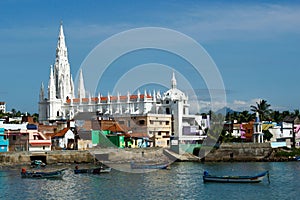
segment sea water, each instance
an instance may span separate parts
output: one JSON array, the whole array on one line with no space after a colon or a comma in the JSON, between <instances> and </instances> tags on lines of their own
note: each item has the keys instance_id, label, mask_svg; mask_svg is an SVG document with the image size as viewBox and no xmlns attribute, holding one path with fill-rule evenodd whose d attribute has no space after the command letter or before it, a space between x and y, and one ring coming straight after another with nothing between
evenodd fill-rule
<instances>
[{"instance_id":1,"label":"sea water","mask_svg":"<svg viewBox=\"0 0 300 200\"><path fill-rule=\"evenodd\" d=\"M65 175L62 180L34 179L22 179L20 176L20 169L17 167L0 169L0 199L14 200L23 199L85 199L89 200L94 199L124 199L122 200L140 199L231 199L300 199L300 162L255 162L195 163L189 162L173 163L170 170L158 170L146 173L132 173L113 170L110 173L97 175L89 174L73 174L74 165L69 165ZM233 183L203 183L202 177L204 170L216 175L253 175L269 169L270 175L270 182L269 184L266 176L261 183L249 183L245 184Z\"/></svg>"}]
</instances>

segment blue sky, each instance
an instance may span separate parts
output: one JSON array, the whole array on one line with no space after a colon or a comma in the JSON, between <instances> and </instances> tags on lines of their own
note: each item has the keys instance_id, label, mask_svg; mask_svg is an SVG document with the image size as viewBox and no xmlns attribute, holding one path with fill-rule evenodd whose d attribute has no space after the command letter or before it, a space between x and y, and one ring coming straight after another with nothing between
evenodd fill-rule
<instances>
[{"instance_id":1,"label":"blue sky","mask_svg":"<svg viewBox=\"0 0 300 200\"><path fill-rule=\"evenodd\" d=\"M95 1L91 0L81 1L61 1L57 0L49 1L27 0L23 1L11 0L0 1L0 64L1 74L0 101L7 102L7 110L15 109L32 113L38 112L39 91L41 83L48 84L49 66L54 63L56 46L60 20L63 20L65 34L72 74L74 78L86 56L102 41L115 34L129 29L149 26L169 28L178 31L187 35L201 44L215 62L222 76L226 90L228 106L237 110L247 109L261 98L267 100L275 110L290 110L299 109L300 94L298 84L298 78L300 74L300 1L229 1L188 1ZM203 101L205 101L205 95L203 91Z\"/></svg>"}]
</instances>

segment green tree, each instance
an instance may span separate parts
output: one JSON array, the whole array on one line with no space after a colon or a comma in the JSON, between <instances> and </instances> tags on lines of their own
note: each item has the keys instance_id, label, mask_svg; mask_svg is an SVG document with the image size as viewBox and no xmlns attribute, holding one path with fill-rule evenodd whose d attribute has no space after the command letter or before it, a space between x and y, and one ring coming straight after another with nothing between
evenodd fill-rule
<instances>
[{"instance_id":1,"label":"green tree","mask_svg":"<svg viewBox=\"0 0 300 200\"><path fill-rule=\"evenodd\" d=\"M271 105L266 102L268 101L264 100L260 100L260 102L256 102L256 106L252 105L250 106L251 110L252 111L256 113L257 112L259 113L261 120L270 120L270 118L272 110L270 108Z\"/></svg>"},{"instance_id":2,"label":"green tree","mask_svg":"<svg viewBox=\"0 0 300 200\"><path fill-rule=\"evenodd\" d=\"M239 123L248 122L252 120L253 119L253 115L250 114L249 111L245 110L246 111L241 112L239 115L238 121Z\"/></svg>"}]
</instances>

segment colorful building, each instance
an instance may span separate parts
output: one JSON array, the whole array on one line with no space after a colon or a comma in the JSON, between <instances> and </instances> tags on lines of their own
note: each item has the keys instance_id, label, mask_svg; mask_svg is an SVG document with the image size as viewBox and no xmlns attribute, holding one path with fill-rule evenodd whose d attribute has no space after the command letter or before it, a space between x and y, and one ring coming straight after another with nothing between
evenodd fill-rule
<instances>
[{"instance_id":1,"label":"colorful building","mask_svg":"<svg viewBox=\"0 0 300 200\"><path fill-rule=\"evenodd\" d=\"M4 128L0 128L0 152L6 152L8 151L9 141L7 136L5 132L5 129Z\"/></svg>"}]
</instances>

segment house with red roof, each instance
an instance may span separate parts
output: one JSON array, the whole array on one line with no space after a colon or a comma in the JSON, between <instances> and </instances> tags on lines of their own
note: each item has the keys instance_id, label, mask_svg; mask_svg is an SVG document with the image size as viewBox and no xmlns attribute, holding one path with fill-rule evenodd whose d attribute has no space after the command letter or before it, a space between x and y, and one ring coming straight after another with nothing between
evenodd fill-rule
<instances>
[{"instance_id":1,"label":"house with red roof","mask_svg":"<svg viewBox=\"0 0 300 200\"><path fill-rule=\"evenodd\" d=\"M70 150L75 148L75 135L73 131L69 128L65 128L56 133L51 135L52 147L52 149L70 149Z\"/></svg>"}]
</instances>

